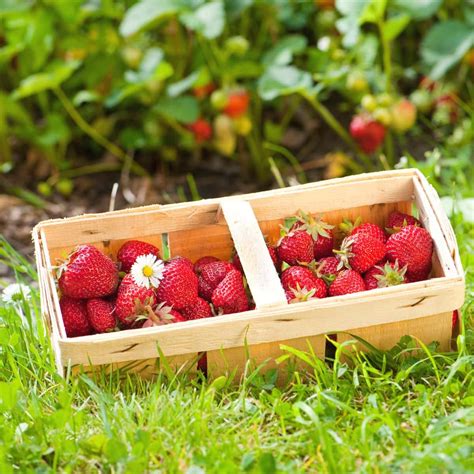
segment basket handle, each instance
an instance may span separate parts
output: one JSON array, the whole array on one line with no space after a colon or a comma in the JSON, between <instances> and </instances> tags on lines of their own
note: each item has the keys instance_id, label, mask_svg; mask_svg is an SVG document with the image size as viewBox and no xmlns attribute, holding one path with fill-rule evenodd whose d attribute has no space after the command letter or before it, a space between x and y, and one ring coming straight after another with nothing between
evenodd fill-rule
<instances>
[{"instance_id":1,"label":"basket handle","mask_svg":"<svg viewBox=\"0 0 474 474\"><path fill-rule=\"evenodd\" d=\"M287 301L276 270L270 256L263 236L252 208L248 201L233 199L224 199L221 203L221 209L230 231L246 277L247 281L256 304L257 309L285 305Z\"/></svg>"}]
</instances>

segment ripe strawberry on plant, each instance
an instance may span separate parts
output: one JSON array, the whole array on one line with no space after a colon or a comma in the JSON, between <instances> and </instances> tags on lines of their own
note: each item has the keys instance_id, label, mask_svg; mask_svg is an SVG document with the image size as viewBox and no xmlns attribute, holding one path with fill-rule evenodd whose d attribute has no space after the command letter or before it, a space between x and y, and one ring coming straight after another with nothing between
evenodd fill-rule
<instances>
[{"instance_id":1,"label":"ripe strawberry on plant","mask_svg":"<svg viewBox=\"0 0 474 474\"><path fill-rule=\"evenodd\" d=\"M193 271L192 265L188 259L182 258L175 258L166 263L162 279L156 291L157 298L160 302L164 302L168 305L172 306L174 309L179 310L194 303L198 296L198 278Z\"/></svg>"},{"instance_id":2,"label":"ripe strawberry on plant","mask_svg":"<svg viewBox=\"0 0 474 474\"><path fill-rule=\"evenodd\" d=\"M78 337L92 334L92 328L87 317L87 309L85 300L76 299L65 296L62 296L59 302L64 325L66 331L67 337Z\"/></svg>"},{"instance_id":3,"label":"ripe strawberry on plant","mask_svg":"<svg viewBox=\"0 0 474 474\"><path fill-rule=\"evenodd\" d=\"M387 242L387 258L394 263L397 259L401 266L407 266L407 276L411 279L410 274L414 275L416 273L426 271L431 262L433 251L433 242L429 233L423 228L417 226L409 225L404 227L398 232L391 235Z\"/></svg>"},{"instance_id":4,"label":"ripe strawberry on plant","mask_svg":"<svg viewBox=\"0 0 474 474\"><path fill-rule=\"evenodd\" d=\"M213 313L210 304L205 300L199 297L198 297L193 305L188 306L182 309L181 313L186 320L192 320L213 317Z\"/></svg>"},{"instance_id":5,"label":"ripe strawberry on plant","mask_svg":"<svg viewBox=\"0 0 474 474\"><path fill-rule=\"evenodd\" d=\"M342 231L347 235L353 236L351 235L361 234L368 235L377 239L384 243L386 242L387 236L385 232L382 228L375 224L368 222L361 224L361 219L357 218L353 224L350 220L345 219L339 226Z\"/></svg>"},{"instance_id":6,"label":"ripe strawberry on plant","mask_svg":"<svg viewBox=\"0 0 474 474\"><path fill-rule=\"evenodd\" d=\"M316 218L310 214L304 212L300 210L296 217L297 220L294 225L293 229L306 230L311 236L314 242L313 249L313 255L316 260L321 258L331 256L334 244L333 230L334 226L327 223L320 218Z\"/></svg>"},{"instance_id":7,"label":"ripe strawberry on plant","mask_svg":"<svg viewBox=\"0 0 474 474\"><path fill-rule=\"evenodd\" d=\"M249 308L249 304L243 281L242 275L239 271L234 269L228 273L222 281L216 287L212 295L212 302L216 310L225 314L229 314L247 311Z\"/></svg>"},{"instance_id":8,"label":"ripe strawberry on plant","mask_svg":"<svg viewBox=\"0 0 474 474\"><path fill-rule=\"evenodd\" d=\"M175 310L170 306L166 306L166 303L161 303L153 310L148 305L147 309L146 316L144 314L143 318L147 317L144 323L143 322L142 328L158 326L162 325L171 324L179 322L185 322L186 320L181 313Z\"/></svg>"},{"instance_id":9,"label":"ripe strawberry on plant","mask_svg":"<svg viewBox=\"0 0 474 474\"><path fill-rule=\"evenodd\" d=\"M391 126L396 132L402 133L412 128L416 121L417 111L416 106L410 101L404 98L393 105L390 110L391 116Z\"/></svg>"},{"instance_id":10,"label":"ripe strawberry on plant","mask_svg":"<svg viewBox=\"0 0 474 474\"><path fill-rule=\"evenodd\" d=\"M363 276L367 290L369 290L394 286L404 283L408 283L409 281L406 275L407 267L400 267L397 260L396 262L386 262L382 265L377 265L369 269Z\"/></svg>"},{"instance_id":11,"label":"ripe strawberry on plant","mask_svg":"<svg viewBox=\"0 0 474 474\"><path fill-rule=\"evenodd\" d=\"M96 333L103 333L115 331L117 328L117 323L114 315L115 309L114 304L111 302L101 298L94 298L87 301L87 313L89 322Z\"/></svg>"},{"instance_id":12,"label":"ripe strawberry on plant","mask_svg":"<svg viewBox=\"0 0 474 474\"><path fill-rule=\"evenodd\" d=\"M137 258L142 255L148 255L150 254L160 258L160 253L159 249L155 246L149 243L136 240L130 240L123 244L119 250L117 254L117 261L121 264L120 269L122 271L128 273L131 269Z\"/></svg>"},{"instance_id":13,"label":"ripe strawberry on plant","mask_svg":"<svg viewBox=\"0 0 474 474\"><path fill-rule=\"evenodd\" d=\"M70 255L65 263L59 268L58 275L58 285L63 295L73 298L93 298L111 295L116 290L118 283L118 270L116 265L109 257L105 255L92 245L80 245Z\"/></svg>"},{"instance_id":14,"label":"ripe strawberry on plant","mask_svg":"<svg viewBox=\"0 0 474 474\"><path fill-rule=\"evenodd\" d=\"M271 259L278 273L279 269L278 260L278 257L277 252L275 248L276 247L270 246L272 245L267 244L267 248ZM239 255L235 253L232 259L232 263L236 269L243 273L243 267L242 267Z\"/></svg>"},{"instance_id":15,"label":"ripe strawberry on plant","mask_svg":"<svg viewBox=\"0 0 474 474\"><path fill-rule=\"evenodd\" d=\"M378 122L373 120L368 115L362 114L354 116L350 124L350 133L361 149L366 153L373 153L380 147L384 139L386 130L384 126Z\"/></svg>"},{"instance_id":16,"label":"ripe strawberry on plant","mask_svg":"<svg viewBox=\"0 0 474 474\"><path fill-rule=\"evenodd\" d=\"M345 266L358 272L363 273L379 262L385 257L386 249L385 245L380 239L369 234L361 233L356 233L345 238L342 243L340 250L334 251L340 260L339 267Z\"/></svg>"},{"instance_id":17,"label":"ripe strawberry on plant","mask_svg":"<svg viewBox=\"0 0 474 474\"><path fill-rule=\"evenodd\" d=\"M359 273L353 270L346 269L338 273L335 279L331 284L329 288L329 296L336 296L354 293L366 290L365 282Z\"/></svg>"},{"instance_id":18,"label":"ripe strawberry on plant","mask_svg":"<svg viewBox=\"0 0 474 474\"><path fill-rule=\"evenodd\" d=\"M202 99L210 95L216 88L215 84L211 83L213 82L208 82L207 84L199 85L193 87L192 91L194 96L199 99Z\"/></svg>"},{"instance_id":19,"label":"ripe strawberry on plant","mask_svg":"<svg viewBox=\"0 0 474 474\"><path fill-rule=\"evenodd\" d=\"M228 273L236 269L230 262L218 261L216 262L212 262L202 267L198 282L199 297L200 296L208 302L211 302L213 292L217 286L225 277Z\"/></svg>"},{"instance_id":20,"label":"ripe strawberry on plant","mask_svg":"<svg viewBox=\"0 0 474 474\"><path fill-rule=\"evenodd\" d=\"M234 118L242 115L246 113L249 105L250 97L247 91L241 90L229 93L226 104L223 109L223 112L230 117Z\"/></svg>"},{"instance_id":21,"label":"ripe strawberry on plant","mask_svg":"<svg viewBox=\"0 0 474 474\"><path fill-rule=\"evenodd\" d=\"M289 265L297 265L300 263L310 263L314 258L314 245L313 238L307 230L298 228L297 218L290 218L285 220L285 225L281 227L280 233L281 237L277 244L277 254L279 259L282 263L285 262Z\"/></svg>"},{"instance_id":22,"label":"ripe strawberry on plant","mask_svg":"<svg viewBox=\"0 0 474 474\"><path fill-rule=\"evenodd\" d=\"M317 277L310 269L299 266L293 266L286 269L282 272L281 279L282 285L288 300L291 303L301 301L306 301L313 298L323 298L327 296L327 287L323 279Z\"/></svg>"},{"instance_id":23,"label":"ripe strawberry on plant","mask_svg":"<svg viewBox=\"0 0 474 474\"><path fill-rule=\"evenodd\" d=\"M123 279L119 286L115 306L115 315L123 326L127 328L134 326L136 321L139 316L147 315L147 306L153 307L156 303L155 289L151 287L147 288L136 283L132 274L127 274Z\"/></svg>"},{"instance_id":24,"label":"ripe strawberry on plant","mask_svg":"<svg viewBox=\"0 0 474 474\"><path fill-rule=\"evenodd\" d=\"M199 118L197 120L188 126L189 130L194 134L194 137L197 143L202 143L208 141L212 138L212 127L209 121Z\"/></svg>"},{"instance_id":25,"label":"ripe strawberry on plant","mask_svg":"<svg viewBox=\"0 0 474 474\"><path fill-rule=\"evenodd\" d=\"M397 231L404 227L408 225L412 225L421 227L421 223L418 219L413 216L397 211L393 211L388 218L386 227L392 231L394 230Z\"/></svg>"},{"instance_id":26,"label":"ripe strawberry on plant","mask_svg":"<svg viewBox=\"0 0 474 474\"><path fill-rule=\"evenodd\" d=\"M206 256L199 258L194 264L193 268L194 272L198 275L200 275L202 267L207 264L213 262L219 261L219 259L213 256Z\"/></svg>"}]
</instances>

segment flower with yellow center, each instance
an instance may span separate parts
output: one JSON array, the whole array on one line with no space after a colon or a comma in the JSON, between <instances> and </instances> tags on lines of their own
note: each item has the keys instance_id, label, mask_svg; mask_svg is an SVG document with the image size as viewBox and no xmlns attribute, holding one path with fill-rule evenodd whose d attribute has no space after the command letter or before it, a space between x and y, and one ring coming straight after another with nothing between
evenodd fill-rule
<instances>
[{"instance_id":1,"label":"flower with yellow center","mask_svg":"<svg viewBox=\"0 0 474 474\"><path fill-rule=\"evenodd\" d=\"M140 286L157 288L163 276L165 266L163 261L151 254L140 256L137 258L131 269L132 276L136 284Z\"/></svg>"}]
</instances>

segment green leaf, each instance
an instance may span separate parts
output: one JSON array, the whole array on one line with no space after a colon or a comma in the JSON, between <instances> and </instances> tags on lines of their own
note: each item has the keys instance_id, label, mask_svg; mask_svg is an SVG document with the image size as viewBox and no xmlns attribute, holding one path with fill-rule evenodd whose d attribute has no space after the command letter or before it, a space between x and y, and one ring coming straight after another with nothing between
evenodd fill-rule
<instances>
[{"instance_id":1,"label":"green leaf","mask_svg":"<svg viewBox=\"0 0 474 474\"><path fill-rule=\"evenodd\" d=\"M292 66L274 66L267 69L258 82L258 91L261 97L265 100L272 100L277 97L291 94L303 90L312 88L313 82L311 76L308 72L303 71Z\"/></svg>"},{"instance_id":2,"label":"green leaf","mask_svg":"<svg viewBox=\"0 0 474 474\"><path fill-rule=\"evenodd\" d=\"M410 16L406 14L402 14L391 18L385 22L383 26L382 33L387 41L393 41L406 27L410 21Z\"/></svg>"},{"instance_id":3,"label":"green leaf","mask_svg":"<svg viewBox=\"0 0 474 474\"><path fill-rule=\"evenodd\" d=\"M81 63L80 61L72 61L64 63L55 63L50 67L48 72L34 74L21 81L19 87L14 92L12 97L16 99L23 98L57 87L62 83L68 79Z\"/></svg>"},{"instance_id":4,"label":"green leaf","mask_svg":"<svg viewBox=\"0 0 474 474\"><path fill-rule=\"evenodd\" d=\"M241 14L245 9L254 4L254 0L224 0L225 11L227 16L237 16Z\"/></svg>"},{"instance_id":5,"label":"green leaf","mask_svg":"<svg viewBox=\"0 0 474 474\"><path fill-rule=\"evenodd\" d=\"M199 76L200 71L195 71L188 76L179 81L169 85L167 89L167 94L171 97L175 97L190 89L196 82Z\"/></svg>"},{"instance_id":6,"label":"green leaf","mask_svg":"<svg viewBox=\"0 0 474 474\"><path fill-rule=\"evenodd\" d=\"M262 73L264 69L262 65L256 62L249 60L244 60L233 58L229 60L226 66L226 72L228 76L234 79L254 78L258 78Z\"/></svg>"},{"instance_id":7,"label":"green leaf","mask_svg":"<svg viewBox=\"0 0 474 474\"><path fill-rule=\"evenodd\" d=\"M199 108L197 100L193 97L189 96L179 96L181 97L172 98L166 97L161 99L155 107L156 111L168 118L173 119L185 124L193 123L199 117Z\"/></svg>"},{"instance_id":8,"label":"green leaf","mask_svg":"<svg viewBox=\"0 0 474 474\"><path fill-rule=\"evenodd\" d=\"M276 462L274 457L271 453L267 452L262 454L259 459L259 463L260 469L262 474L274 474L276 471Z\"/></svg>"},{"instance_id":9,"label":"green leaf","mask_svg":"<svg viewBox=\"0 0 474 474\"><path fill-rule=\"evenodd\" d=\"M30 8L33 4L33 0L0 0L0 18L1 18L9 14L13 14L24 11Z\"/></svg>"},{"instance_id":10,"label":"green leaf","mask_svg":"<svg viewBox=\"0 0 474 474\"><path fill-rule=\"evenodd\" d=\"M208 39L213 39L219 37L223 30L225 25L225 11L222 1L218 0L203 5L191 12L184 13L180 19L186 27L201 34Z\"/></svg>"},{"instance_id":11,"label":"green leaf","mask_svg":"<svg viewBox=\"0 0 474 474\"><path fill-rule=\"evenodd\" d=\"M100 96L96 91L84 90L79 90L75 95L72 101L75 106L81 106L82 104L100 101Z\"/></svg>"},{"instance_id":12,"label":"green leaf","mask_svg":"<svg viewBox=\"0 0 474 474\"><path fill-rule=\"evenodd\" d=\"M424 63L429 69L429 76L435 80L440 78L457 63L461 60L464 55L471 47L474 43L474 31L467 25L457 20L447 20L436 24L429 30L421 45L421 55Z\"/></svg>"},{"instance_id":13,"label":"green leaf","mask_svg":"<svg viewBox=\"0 0 474 474\"><path fill-rule=\"evenodd\" d=\"M387 4L387 0L371 0L365 7L361 14L359 18L359 24L368 23L377 23L383 19L385 12Z\"/></svg>"},{"instance_id":14,"label":"green leaf","mask_svg":"<svg viewBox=\"0 0 474 474\"><path fill-rule=\"evenodd\" d=\"M0 412L10 411L14 407L16 403L18 398L18 394L20 387L20 382L16 379L12 382L0 382Z\"/></svg>"},{"instance_id":15,"label":"green leaf","mask_svg":"<svg viewBox=\"0 0 474 474\"><path fill-rule=\"evenodd\" d=\"M343 46L347 48L353 47L357 42L360 31L360 17L364 11L370 0L353 0L349 1L345 0L336 0L336 9L344 16L336 21L336 27L343 35Z\"/></svg>"},{"instance_id":16,"label":"green leaf","mask_svg":"<svg viewBox=\"0 0 474 474\"><path fill-rule=\"evenodd\" d=\"M307 39L301 35L289 35L280 40L268 51L263 55L262 62L265 66L278 65L287 65L291 63L293 59L293 55L304 51L307 45Z\"/></svg>"},{"instance_id":17,"label":"green leaf","mask_svg":"<svg viewBox=\"0 0 474 474\"><path fill-rule=\"evenodd\" d=\"M423 20L428 18L435 14L442 4L442 0L392 0L391 6L409 15L412 19L417 20Z\"/></svg>"},{"instance_id":18,"label":"green leaf","mask_svg":"<svg viewBox=\"0 0 474 474\"><path fill-rule=\"evenodd\" d=\"M178 12L180 8L180 3L173 0L143 0L128 9L120 26L119 30L122 36L130 36L145 28L150 27L163 19Z\"/></svg>"}]
</instances>

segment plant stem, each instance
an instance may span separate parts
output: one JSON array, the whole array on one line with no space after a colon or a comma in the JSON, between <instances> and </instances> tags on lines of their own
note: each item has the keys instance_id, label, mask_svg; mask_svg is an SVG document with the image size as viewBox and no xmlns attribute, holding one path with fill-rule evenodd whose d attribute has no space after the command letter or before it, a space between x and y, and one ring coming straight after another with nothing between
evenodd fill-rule
<instances>
[{"instance_id":1,"label":"plant stem","mask_svg":"<svg viewBox=\"0 0 474 474\"><path fill-rule=\"evenodd\" d=\"M268 159L270 166L271 171L274 176L276 181L280 188L282 188L286 187L286 185L276 164L272 157L269 157Z\"/></svg>"},{"instance_id":2,"label":"plant stem","mask_svg":"<svg viewBox=\"0 0 474 474\"><path fill-rule=\"evenodd\" d=\"M122 161L126 162L131 157L126 152L102 135L95 129L87 123L60 87L56 87L54 91L56 95L71 118L81 130L93 139L93 140ZM143 176L148 175L147 171L132 160L132 164L131 169L137 174Z\"/></svg>"},{"instance_id":3,"label":"plant stem","mask_svg":"<svg viewBox=\"0 0 474 474\"><path fill-rule=\"evenodd\" d=\"M6 97L2 94L0 97L0 163L6 163L11 162L11 151L8 142L7 124L6 113Z\"/></svg>"},{"instance_id":4,"label":"plant stem","mask_svg":"<svg viewBox=\"0 0 474 474\"><path fill-rule=\"evenodd\" d=\"M302 168L301 165L295 155L286 148L282 146L268 142L264 142L263 147L269 150L280 154L285 157L298 175L298 178L301 183L307 183L307 178L305 172Z\"/></svg>"},{"instance_id":5,"label":"plant stem","mask_svg":"<svg viewBox=\"0 0 474 474\"><path fill-rule=\"evenodd\" d=\"M385 89L387 93L390 93L392 86L391 82L392 70L391 51L391 47L390 43L386 38L383 31L384 25L382 18L378 23L378 27L381 39L383 53L383 65L385 76Z\"/></svg>"},{"instance_id":6,"label":"plant stem","mask_svg":"<svg viewBox=\"0 0 474 474\"><path fill-rule=\"evenodd\" d=\"M387 132L385 142L386 153L387 161L390 167L394 167L394 149L393 136L389 129Z\"/></svg>"}]
</instances>

